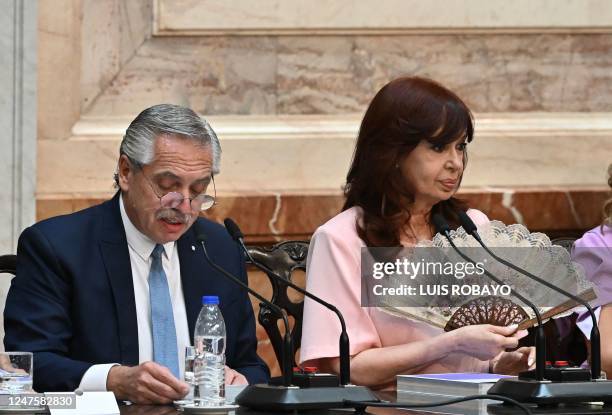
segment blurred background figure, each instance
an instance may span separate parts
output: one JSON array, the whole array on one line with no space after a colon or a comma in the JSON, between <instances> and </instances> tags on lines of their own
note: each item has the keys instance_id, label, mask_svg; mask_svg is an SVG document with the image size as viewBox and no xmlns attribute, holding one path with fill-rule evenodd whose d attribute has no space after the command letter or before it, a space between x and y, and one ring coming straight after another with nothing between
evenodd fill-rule
<instances>
[{"instance_id":1,"label":"blurred background figure","mask_svg":"<svg viewBox=\"0 0 612 415\"><path fill-rule=\"evenodd\" d=\"M572 254L572 259L584 267L587 278L595 284L598 289L598 298L596 303L599 307L595 310L599 318L599 326L601 337L602 370L612 375L612 303L612 266L612 196L603 205L603 222L598 226L590 230L575 242ZM585 336L589 338L593 322L588 314L584 313L578 316L578 325ZM608 184L612 190L612 163L608 168Z\"/></svg>"}]
</instances>

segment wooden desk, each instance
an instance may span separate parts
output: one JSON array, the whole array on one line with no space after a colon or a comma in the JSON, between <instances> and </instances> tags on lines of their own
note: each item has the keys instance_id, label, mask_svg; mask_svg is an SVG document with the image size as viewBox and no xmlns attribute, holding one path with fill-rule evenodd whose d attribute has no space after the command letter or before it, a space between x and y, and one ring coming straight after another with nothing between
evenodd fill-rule
<instances>
[{"instance_id":1,"label":"wooden desk","mask_svg":"<svg viewBox=\"0 0 612 415\"><path fill-rule=\"evenodd\" d=\"M600 406L590 408L582 406L578 406L570 408L555 408L537 409L533 410L534 415L562 414L573 415L589 414L612 415L612 408L603 408ZM183 413L179 411L169 406L153 406L132 405L120 407L121 415L179 415ZM393 408L373 408L369 407L366 414L379 415L431 415L433 412L427 412L408 410ZM524 413L515 407L498 407L497 410L489 409L488 414L505 415L521 415ZM241 408L228 414L233 415L253 415L292 414L289 412L261 412L249 410L245 408ZM346 415L355 413L349 410L331 410L329 411L312 411L308 414L325 415ZM376 394L380 399L395 402L397 395L393 392L382 392Z\"/></svg>"}]
</instances>

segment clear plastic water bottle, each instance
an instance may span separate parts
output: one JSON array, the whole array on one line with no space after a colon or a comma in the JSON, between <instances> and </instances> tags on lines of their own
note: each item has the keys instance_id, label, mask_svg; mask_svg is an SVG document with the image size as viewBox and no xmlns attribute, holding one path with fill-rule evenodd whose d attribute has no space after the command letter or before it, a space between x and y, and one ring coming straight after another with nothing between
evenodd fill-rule
<instances>
[{"instance_id":1,"label":"clear plastic water bottle","mask_svg":"<svg viewBox=\"0 0 612 415\"><path fill-rule=\"evenodd\" d=\"M194 402L200 406L225 406L225 353L226 331L224 321L218 305L219 301L218 296L202 296L202 307L195 326L194 339L196 354L194 365L195 381L198 386L195 391Z\"/></svg>"}]
</instances>

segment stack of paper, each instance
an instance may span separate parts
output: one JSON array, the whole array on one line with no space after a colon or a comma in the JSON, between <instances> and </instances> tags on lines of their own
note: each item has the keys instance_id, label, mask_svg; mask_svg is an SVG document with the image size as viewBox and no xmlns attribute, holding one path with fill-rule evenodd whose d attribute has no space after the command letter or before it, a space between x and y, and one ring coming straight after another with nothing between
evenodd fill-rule
<instances>
[{"instance_id":1,"label":"stack of paper","mask_svg":"<svg viewBox=\"0 0 612 415\"><path fill-rule=\"evenodd\" d=\"M402 375L397 376L397 403L415 404L434 403L472 395L486 394L489 389L498 379L512 377L510 376L484 373L446 373L442 374ZM445 406L428 408L418 410L440 413L470 415L487 414L487 405L493 403L499 403L498 401L486 400L474 400Z\"/></svg>"}]
</instances>

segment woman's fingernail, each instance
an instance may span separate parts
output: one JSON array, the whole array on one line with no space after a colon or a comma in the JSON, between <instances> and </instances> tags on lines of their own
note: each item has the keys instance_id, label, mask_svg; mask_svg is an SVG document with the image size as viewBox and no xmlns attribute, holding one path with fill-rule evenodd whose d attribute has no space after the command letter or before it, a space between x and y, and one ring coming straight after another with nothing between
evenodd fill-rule
<instances>
[{"instance_id":1,"label":"woman's fingernail","mask_svg":"<svg viewBox=\"0 0 612 415\"><path fill-rule=\"evenodd\" d=\"M527 361L528 365L528 366L532 366L534 364L534 360L533 358L529 358L528 363Z\"/></svg>"}]
</instances>

